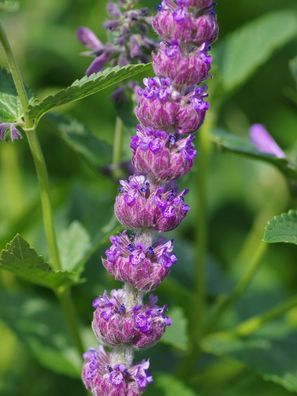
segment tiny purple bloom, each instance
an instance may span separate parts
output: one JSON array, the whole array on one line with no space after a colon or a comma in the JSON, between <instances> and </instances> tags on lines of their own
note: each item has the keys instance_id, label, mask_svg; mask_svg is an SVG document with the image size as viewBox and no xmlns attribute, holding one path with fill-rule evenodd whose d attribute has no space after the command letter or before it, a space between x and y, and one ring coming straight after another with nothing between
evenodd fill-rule
<instances>
[{"instance_id":1,"label":"tiny purple bloom","mask_svg":"<svg viewBox=\"0 0 297 396\"><path fill-rule=\"evenodd\" d=\"M161 308L154 304L142 305L137 305L130 308L125 306L125 292L122 290L113 290L109 297L105 291L103 296L96 299L96 307L93 318L92 327L95 335L100 343L110 346L115 346L123 344L130 344L138 348L143 348L154 345L161 337L165 331L167 326L171 324L170 318L166 316L166 306Z\"/></svg>"},{"instance_id":2,"label":"tiny purple bloom","mask_svg":"<svg viewBox=\"0 0 297 396\"><path fill-rule=\"evenodd\" d=\"M157 181L171 181L180 177L189 172L193 165L196 154L195 147L193 143L193 136L189 136L185 138L173 135L168 135L165 131L155 130L138 126L136 136L132 137L131 143L132 155L132 164L139 173L149 175Z\"/></svg>"},{"instance_id":3,"label":"tiny purple bloom","mask_svg":"<svg viewBox=\"0 0 297 396\"><path fill-rule=\"evenodd\" d=\"M176 263L177 259L173 252L173 242L160 239L151 246L145 246L133 237L129 237L126 231L116 236L111 237L112 246L106 252L106 259L103 259L103 265L116 279L130 284L139 290L149 292L157 288L168 274L172 266Z\"/></svg>"},{"instance_id":4,"label":"tiny purple bloom","mask_svg":"<svg viewBox=\"0 0 297 396\"><path fill-rule=\"evenodd\" d=\"M256 147L260 152L266 153L279 158L286 158L286 154L284 152L278 145L276 142L263 125L259 124L254 124L250 129L250 137L251 141Z\"/></svg>"},{"instance_id":5,"label":"tiny purple bloom","mask_svg":"<svg viewBox=\"0 0 297 396\"><path fill-rule=\"evenodd\" d=\"M116 215L120 222L126 226L132 228L151 228L157 231L164 232L175 229L185 217L189 210L189 206L184 203L184 197L188 191L185 190L178 193L175 185L169 184L158 187L151 184L145 176L131 176L128 181L120 181L122 187L119 194L116 199L115 208Z\"/></svg>"},{"instance_id":6,"label":"tiny purple bloom","mask_svg":"<svg viewBox=\"0 0 297 396\"><path fill-rule=\"evenodd\" d=\"M11 140L12 141L18 140L22 139L22 136L17 128L15 123L0 123L0 141L5 140L7 137L8 134Z\"/></svg>"},{"instance_id":7,"label":"tiny purple bloom","mask_svg":"<svg viewBox=\"0 0 297 396\"><path fill-rule=\"evenodd\" d=\"M88 28L84 27L80 27L77 31L77 37L81 43L85 45L86 47L95 52L100 51L103 47L103 45L97 36Z\"/></svg>"},{"instance_id":8,"label":"tiny purple bloom","mask_svg":"<svg viewBox=\"0 0 297 396\"><path fill-rule=\"evenodd\" d=\"M104 348L101 347L97 349L91 349L83 355L84 363L82 373L82 379L87 389L91 392L93 396L140 396L153 381L152 377L148 370L149 368L149 361L144 361L140 363L136 364L131 367L127 367L122 364L118 364L112 365L111 360L111 356L105 352Z\"/></svg>"}]
</instances>

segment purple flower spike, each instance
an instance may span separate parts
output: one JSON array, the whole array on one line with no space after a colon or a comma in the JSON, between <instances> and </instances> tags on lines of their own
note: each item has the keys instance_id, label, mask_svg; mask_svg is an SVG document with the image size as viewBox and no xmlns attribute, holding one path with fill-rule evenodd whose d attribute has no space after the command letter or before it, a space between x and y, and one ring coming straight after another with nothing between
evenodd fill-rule
<instances>
[{"instance_id":1,"label":"purple flower spike","mask_svg":"<svg viewBox=\"0 0 297 396\"><path fill-rule=\"evenodd\" d=\"M193 165L196 153L192 135L185 138L173 135L169 135L164 131L154 130L150 128L144 128L138 125L137 135L131 138L132 160L132 164L139 173L148 175L157 181L171 181L180 177L189 172Z\"/></svg>"},{"instance_id":2,"label":"purple flower spike","mask_svg":"<svg viewBox=\"0 0 297 396\"><path fill-rule=\"evenodd\" d=\"M157 288L164 279L169 273L172 266L176 263L177 259L173 252L173 242L160 239L151 246L146 246L133 237L129 237L128 232L124 232L117 236L111 237L111 246L106 252L106 259L103 259L103 265L116 279L128 283L137 289L142 291L149 292Z\"/></svg>"},{"instance_id":3,"label":"purple flower spike","mask_svg":"<svg viewBox=\"0 0 297 396\"><path fill-rule=\"evenodd\" d=\"M189 53L183 50L180 45L176 43L169 45L166 43L162 43L157 54L153 55L153 65L155 73L161 76L170 78L178 86L187 85L187 86L199 83L208 78L212 60L211 56L206 53L207 47L203 46Z\"/></svg>"},{"instance_id":4,"label":"purple flower spike","mask_svg":"<svg viewBox=\"0 0 297 396\"><path fill-rule=\"evenodd\" d=\"M0 123L0 141L4 140L6 139L8 134L12 142L13 141L22 139L22 136L17 128L15 123Z\"/></svg>"},{"instance_id":5,"label":"purple flower spike","mask_svg":"<svg viewBox=\"0 0 297 396\"><path fill-rule=\"evenodd\" d=\"M87 389L91 392L93 396L135 396L142 395L149 384L153 382L152 377L149 372L149 361L144 361L131 367L128 367L123 364L113 364L111 356L105 352L104 348L101 347L97 349L91 349L84 354L84 362L82 376L83 381Z\"/></svg>"},{"instance_id":6,"label":"purple flower spike","mask_svg":"<svg viewBox=\"0 0 297 396\"><path fill-rule=\"evenodd\" d=\"M128 181L121 181L122 188L116 199L115 210L116 215L120 222L126 226L132 228L150 228L162 232L166 232L175 229L185 217L189 210L189 206L184 203L184 196L188 192L185 190L180 193L177 192L176 187L170 184L158 187L151 185L149 181L143 176L131 176Z\"/></svg>"},{"instance_id":7,"label":"purple flower spike","mask_svg":"<svg viewBox=\"0 0 297 396\"><path fill-rule=\"evenodd\" d=\"M276 142L263 125L259 124L254 124L250 129L250 137L252 144L254 144L260 152L266 153L279 158L286 158L286 154L284 152L278 145Z\"/></svg>"},{"instance_id":8,"label":"purple flower spike","mask_svg":"<svg viewBox=\"0 0 297 396\"><path fill-rule=\"evenodd\" d=\"M112 290L110 298L106 292L103 296L96 299L93 304L95 310L93 318L92 327L95 335L100 343L111 346L115 346L123 344L130 344L138 348L144 348L152 345L158 341L165 331L167 326L171 325L171 319L166 316L166 307L160 308L154 304L142 305L136 305L129 308L125 300L125 292L122 290Z\"/></svg>"}]
</instances>

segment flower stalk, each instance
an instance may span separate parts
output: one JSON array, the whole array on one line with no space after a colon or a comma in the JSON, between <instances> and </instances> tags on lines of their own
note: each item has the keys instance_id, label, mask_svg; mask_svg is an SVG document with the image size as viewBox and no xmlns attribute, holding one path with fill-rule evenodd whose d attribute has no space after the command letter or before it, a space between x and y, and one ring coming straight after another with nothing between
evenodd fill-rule
<instances>
[{"instance_id":1,"label":"flower stalk","mask_svg":"<svg viewBox=\"0 0 297 396\"><path fill-rule=\"evenodd\" d=\"M160 233L174 230L183 220L191 208L184 202L188 190L179 191L175 181L190 171L193 165L196 154L194 143L194 133L203 124L209 105L205 100L207 96L207 87L203 83L209 76L212 60L209 54L210 44L216 39L218 31L213 1L209 0L164 0L159 7L158 14L152 19L152 26L163 40L157 52L153 54L153 67L157 77L144 79L144 88L136 88L137 102L135 113L140 123L137 127L136 135L131 138L132 164L134 168L134 175L127 180L120 180L120 188L115 204L115 215L126 230L122 233L110 238L111 246L106 252L102 265L118 280L124 282L123 289L106 292L93 302L94 312L92 324L93 331L102 347L91 350L84 355L85 362L82 377L87 389L94 395L141 395L153 380L148 371L149 362L145 361L132 365L133 350L150 347L160 340L167 326L171 326L171 320L167 315L167 306L159 307L155 296L146 294L155 290L168 275L177 258L173 253L174 242L160 237ZM205 252L202 255L204 263ZM205 242L202 247L205 251Z\"/></svg>"}]
</instances>

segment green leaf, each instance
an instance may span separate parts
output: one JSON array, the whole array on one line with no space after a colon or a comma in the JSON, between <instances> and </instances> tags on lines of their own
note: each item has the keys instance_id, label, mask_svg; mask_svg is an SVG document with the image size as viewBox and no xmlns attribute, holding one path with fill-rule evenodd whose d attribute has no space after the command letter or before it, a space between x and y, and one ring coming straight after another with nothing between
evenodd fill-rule
<instances>
[{"instance_id":1,"label":"green leaf","mask_svg":"<svg viewBox=\"0 0 297 396\"><path fill-rule=\"evenodd\" d=\"M271 164L275 166L284 174L290 179L297 179L297 165L290 162L285 158L278 158L269 154L263 153L257 150L257 148L246 138L241 137L231 134L219 129L217 129L212 132L212 141L217 144L220 149L247 157L263 161Z\"/></svg>"},{"instance_id":2,"label":"green leaf","mask_svg":"<svg viewBox=\"0 0 297 396\"><path fill-rule=\"evenodd\" d=\"M81 156L93 167L97 169L110 163L112 158L112 149L111 145L98 138L93 134L81 123L74 118L51 114L46 118L50 125L53 124L55 128L65 142L67 144L76 152Z\"/></svg>"},{"instance_id":3,"label":"green leaf","mask_svg":"<svg viewBox=\"0 0 297 396\"><path fill-rule=\"evenodd\" d=\"M164 396L170 396L174 395L181 396L198 396L198 394L189 388L183 383L181 382L176 378L170 375L160 374L159 374L156 379L157 386L163 390L163 392Z\"/></svg>"},{"instance_id":4,"label":"green leaf","mask_svg":"<svg viewBox=\"0 0 297 396\"><path fill-rule=\"evenodd\" d=\"M291 72L296 83L297 85L297 56L291 60L289 64Z\"/></svg>"},{"instance_id":5,"label":"green leaf","mask_svg":"<svg viewBox=\"0 0 297 396\"><path fill-rule=\"evenodd\" d=\"M241 28L233 32L224 42L218 56L219 67L221 71L224 88L228 91L233 90L248 79L256 70L260 66L266 62L272 55L277 50L296 37L297 33L297 15L291 10L281 10L265 15L247 24Z\"/></svg>"},{"instance_id":6,"label":"green leaf","mask_svg":"<svg viewBox=\"0 0 297 396\"><path fill-rule=\"evenodd\" d=\"M282 214L273 218L273 219L269 221L265 229L264 237L264 241L268 243L288 243L297 244L297 211L292 210L287 213Z\"/></svg>"},{"instance_id":7,"label":"green leaf","mask_svg":"<svg viewBox=\"0 0 297 396\"><path fill-rule=\"evenodd\" d=\"M21 119L22 113L22 109L20 101L15 88L13 80L10 73L4 69L0 67L0 122L15 122Z\"/></svg>"},{"instance_id":8,"label":"green leaf","mask_svg":"<svg viewBox=\"0 0 297 396\"><path fill-rule=\"evenodd\" d=\"M176 307L169 311L169 315L172 319L172 325L168 327L164 335L161 340L162 342L173 346L178 349L185 351L187 350L188 342L187 326L187 322L184 313L182 309L178 307Z\"/></svg>"},{"instance_id":9,"label":"green leaf","mask_svg":"<svg viewBox=\"0 0 297 396\"><path fill-rule=\"evenodd\" d=\"M80 358L72 346L63 317L58 306L45 300L36 296L24 294L10 294L0 290L0 319L4 321L11 330L15 332L19 340L26 345L40 364L57 373L73 377L80 377Z\"/></svg>"},{"instance_id":10,"label":"green leaf","mask_svg":"<svg viewBox=\"0 0 297 396\"><path fill-rule=\"evenodd\" d=\"M29 282L42 286L57 290L56 289L62 286L67 287L76 282L76 274L64 271L53 272L50 267L20 235L17 235L12 241L8 243L5 249L1 252L0 259L0 269L9 271Z\"/></svg>"},{"instance_id":11,"label":"green leaf","mask_svg":"<svg viewBox=\"0 0 297 396\"><path fill-rule=\"evenodd\" d=\"M222 355L229 356L241 362L260 375L265 379L276 383L282 386L289 391L293 392L297 392L297 362L294 351L296 351L297 345L297 332L289 334L287 334L282 338L258 338L252 337L245 339L222 339L209 336L204 343L203 347L206 352L221 356Z\"/></svg>"},{"instance_id":12,"label":"green leaf","mask_svg":"<svg viewBox=\"0 0 297 396\"><path fill-rule=\"evenodd\" d=\"M89 77L86 76L81 79L74 82L71 86L64 89L53 95L47 97L38 103L31 104L29 111L29 116L37 122L46 113L56 107L59 106L82 99L110 87L116 86L123 81L131 78L141 73L151 71L151 64L138 64L136 65L129 65L122 67L117 66L113 68L109 68L100 73L94 74Z\"/></svg>"},{"instance_id":13,"label":"green leaf","mask_svg":"<svg viewBox=\"0 0 297 396\"><path fill-rule=\"evenodd\" d=\"M84 227L78 222L74 221L69 227L69 228L64 231L59 239L59 249L61 257L62 267L63 270L73 272L80 274L84 268L85 260L91 248L91 241L90 236Z\"/></svg>"},{"instance_id":14,"label":"green leaf","mask_svg":"<svg viewBox=\"0 0 297 396\"><path fill-rule=\"evenodd\" d=\"M0 12L11 12L16 11L18 10L20 5L18 1L12 0L0 0Z\"/></svg>"}]
</instances>

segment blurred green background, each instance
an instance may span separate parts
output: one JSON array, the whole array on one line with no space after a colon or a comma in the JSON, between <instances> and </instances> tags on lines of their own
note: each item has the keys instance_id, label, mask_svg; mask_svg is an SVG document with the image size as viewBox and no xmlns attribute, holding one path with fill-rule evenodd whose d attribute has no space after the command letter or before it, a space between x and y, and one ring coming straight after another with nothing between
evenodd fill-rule
<instances>
[{"instance_id":1,"label":"blurred green background","mask_svg":"<svg viewBox=\"0 0 297 396\"><path fill-rule=\"evenodd\" d=\"M258 223L260 239L266 221L275 214L297 206L290 197L284 178L271 166L220 152L214 147L208 176L208 215L210 235L207 278L209 299L210 303L219 294L229 290L244 270L245 260L239 260L238 255L252 228ZM51 347L53 336L55 345L60 345L67 362L72 360L72 351L60 336L65 329L59 319L55 302L50 293L21 281L3 271L0 275L1 284L0 333L0 395L7 396L83 395L83 388L79 379L75 379L71 368L57 358ZM40 98L82 77L90 59L80 56L83 47L76 41L76 27L83 25L90 27L105 41L105 33L101 26L106 17L104 0L22 0L20 12L1 16L13 46L26 82ZM170 395L176 392L181 395L199 394L203 396L246 396L252 392L256 396L283 396L293 394L276 383L266 381L249 367L230 358L216 358L205 354L189 384L189 389L171 388L173 379L164 375L173 373L179 364L186 341L186 315L184 311L187 301L182 301L182 291L191 289L195 259L196 196L193 188L188 199L194 208L184 223L172 236L176 239L177 253L180 259L171 276L173 281L165 283L158 292L161 302L173 307L179 324L174 343L170 339L139 355L145 357L150 356L152 371L158 379L147 394L154 395ZM249 125L255 122L264 123L283 149L297 159L297 104L296 84L290 72L289 61L297 55L297 37L283 46L243 84L225 99L218 115L218 125L231 133L246 137ZM40 123L38 132L48 165L56 222L59 234L73 221L79 221L94 241L100 237L100 231L112 218L114 197L117 189L115 182L98 171L94 172L59 136L59 132L45 120ZM24 138L20 143L0 145L0 245L1 249L19 231L38 251L47 257L41 219L36 178L27 142ZM297 269L296 246L275 245L269 248L262 260L262 265L254 283L247 293L219 326L224 327L262 311L296 291ZM221 32L218 47L230 33L256 18L276 10L289 9L297 13L297 0L222 0L216 5ZM107 142L112 143L116 112L110 99L112 91L108 90L77 103L58 110L62 113L71 114L88 127L94 134ZM87 264L84 276L86 282L74 289L74 296L80 319L87 330L92 316L91 300L103 290L116 285L101 267L100 257L108 245L102 243ZM181 184L192 187L199 176L199 156L196 169ZM53 312L42 316L43 301L51 301ZM297 325L297 310L288 319L293 327ZM155 11L157 2L151 0L141 2ZM21 296L34 296L31 304ZM5 66L4 55L0 52L0 63ZM51 360L50 368L44 366L44 360ZM48 350L43 347L40 339L49 344ZM215 70L213 84L220 77ZM48 319L53 328L46 328ZM23 327L27 333L22 337ZM216 59L220 61L219 50Z\"/></svg>"}]
</instances>

